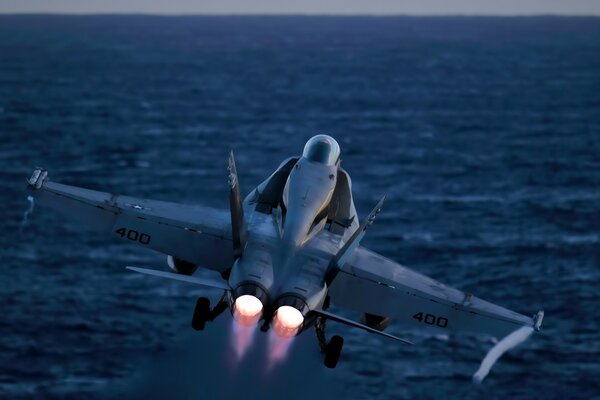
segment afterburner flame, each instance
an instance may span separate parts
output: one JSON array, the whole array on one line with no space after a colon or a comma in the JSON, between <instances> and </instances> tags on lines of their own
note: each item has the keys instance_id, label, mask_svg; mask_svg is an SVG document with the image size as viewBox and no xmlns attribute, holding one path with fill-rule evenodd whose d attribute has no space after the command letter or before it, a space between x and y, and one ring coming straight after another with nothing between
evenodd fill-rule
<instances>
[{"instance_id":1,"label":"afterburner flame","mask_svg":"<svg viewBox=\"0 0 600 400\"><path fill-rule=\"evenodd\" d=\"M290 347L295 338L293 337L280 337L274 330L270 330L268 336L268 358L267 369L270 370L280 363L285 360L290 349Z\"/></svg>"},{"instance_id":2,"label":"afterburner flame","mask_svg":"<svg viewBox=\"0 0 600 400\"><path fill-rule=\"evenodd\" d=\"M232 318L232 322L231 343L236 357L238 361L241 360L249 349L253 341L254 336L258 326L255 324L247 326L243 325L236 320Z\"/></svg>"},{"instance_id":3,"label":"afterburner flame","mask_svg":"<svg viewBox=\"0 0 600 400\"><path fill-rule=\"evenodd\" d=\"M263 305L261 301L256 297L252 295L242 295L235 300L234 307L234 318L241 324L245 326L250 326L256 324L262 315Z\"/></svg>"},{"instance_id":4,"label":"afterburner flame","mask_svg":"<svg viewBox=\"0 0 600 400\"><path fill-rule=\"evenodd\" d=\"M285 338L289 338L295 336L298 332L304 320L302 313L296 308L289 306L280 306L277 310L273 320L272 327L275 333L279 336Z\"/></svg>"}]
</instances>

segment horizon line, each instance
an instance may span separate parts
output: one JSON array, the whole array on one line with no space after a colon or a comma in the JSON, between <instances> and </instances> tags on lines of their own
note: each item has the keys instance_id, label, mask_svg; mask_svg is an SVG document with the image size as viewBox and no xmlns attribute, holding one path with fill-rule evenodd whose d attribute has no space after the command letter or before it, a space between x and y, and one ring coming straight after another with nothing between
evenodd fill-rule
<instances>
[{"instance_id":1,"label":"horizon line","mask_svg":"<svg viewBox=\"0 0 600 400\"><path fill-rule=\"evenodd\" d=\"M454 14L446 13L399 13L395 14L373 13L272 13L268 12L256 13L247 12L231 13L182 13L134 12L122 12L118 11L102 12L91 12L47 11L33 12L29 11L3 12L0 9L0 16L71 16L75 17L80 16L137 16L160 17L361 17L384 18L405 17L428 18L426 17L471 18L491 17L496 18L537 18L542 17L565 18L596 18L600 17L600 13L594 14L572 14L550 13L528 13L522 14L500 13L458 13Z\"/></svg>"}]
</instances>

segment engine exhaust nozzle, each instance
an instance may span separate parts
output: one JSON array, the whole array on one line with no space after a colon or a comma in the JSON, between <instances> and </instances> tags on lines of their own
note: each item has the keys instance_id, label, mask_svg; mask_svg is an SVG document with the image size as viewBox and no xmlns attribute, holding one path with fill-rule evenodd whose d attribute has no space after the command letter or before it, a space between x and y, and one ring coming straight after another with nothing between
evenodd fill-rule
<instances>
[{"instance_id":1,"label":"engine exhaust nozzle","mask_svg":"<svg viewBox=\"0 0 600 400\"><path fill-rule=\"evenodd\" d=\"M279 337L286 338L290 338L297 335L304 322L304 317L301 311L294 307L285 305L278 308L275 313L272 323L273 330Z\"/></svg>"},{"instance_id":2,"label":"engine exhaust nozzle","mask_svg":"<svg viewBox=\"0 0 600 400\"><path fill-rule=\"evenodd\" d=\"M259 321L262 316L263 310L263 304L256 296L248 294L237 297L233 306L233 316L241 325L248 326L255 325Z\"/></svg>"}]
</instances>

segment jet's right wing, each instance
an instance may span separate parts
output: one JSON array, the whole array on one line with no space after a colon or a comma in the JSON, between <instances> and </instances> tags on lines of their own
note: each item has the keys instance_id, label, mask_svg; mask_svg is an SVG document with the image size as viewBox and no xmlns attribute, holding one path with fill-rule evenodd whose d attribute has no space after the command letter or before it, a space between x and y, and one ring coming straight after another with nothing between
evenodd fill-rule
<instances>
[{"instance_id":1,"label":"jet's right wing","mask_svg":"<svg viewBox=\"0 0 600 400\"><path fill-rule=\"evenodd\" d=\"M64 215L79 222L83 226L100 232L109 233L122 240L144 246L203 267L221 272L231 267L233 260L233 250L229 211L212 209L207 207L186 205L154 200L140 199L66 185L49 181L45 170L38 168L28 181L28 188L31 194L40 204L50 206Z\"/></svg>"},{"instance_id":2,"label":"jet's right wing","mask_svg":"<svg viewBox=\"0 0 600 400\"><path fill-rule=\"evenodd\" d=\"M339 307L346 308L365 313L388 317L395 321L408 327L430 327L445 331L463 331L488 334L497 337L503 337L521 327L528 326L538 330L544 317L541 310L535 317L528 317L478 298L472 295L450 287L400 265L363 247L359 247L333 280L328 293L333 304Z\"/></svg>"}]
</instances>

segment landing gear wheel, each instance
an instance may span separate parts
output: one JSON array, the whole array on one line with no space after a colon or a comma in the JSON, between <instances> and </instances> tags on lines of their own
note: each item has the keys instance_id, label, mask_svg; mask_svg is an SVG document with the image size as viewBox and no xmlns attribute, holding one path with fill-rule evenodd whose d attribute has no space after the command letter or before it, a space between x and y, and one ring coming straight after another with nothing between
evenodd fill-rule
<instances>
[{"instance_id":1,"label":"landing gear wheel","mask_svg":"<svg viewBox=\"0 0 600 400\"><path fill-rule=\"evenodd\" d=\"M342 337L337 335L332 337L328 344L326 346L325 350L325 354L324 365L328 368L335 368L338 362L340 356L344 341Z\"/></svg>"},{"instance_id":2,"label":"landing gear wheel","mask_svg":"<svg viewBox=\"0 0 600 400\"><path fill-rule=\"evenodd\" d=\"M207 321L210 320L211 315L210 306L210 299L203 297L198 298L194 312L192 320L192 325L193 329L199 331L203 330Z\"/></svg>"}]
</instances>

